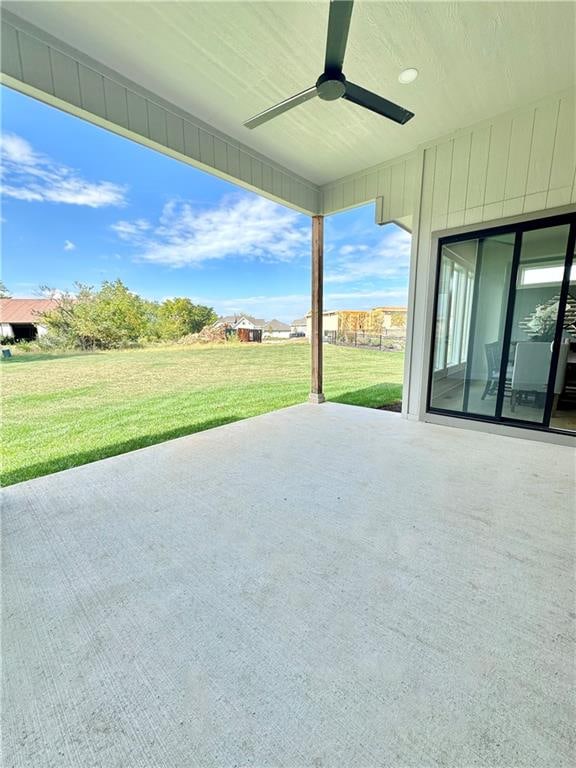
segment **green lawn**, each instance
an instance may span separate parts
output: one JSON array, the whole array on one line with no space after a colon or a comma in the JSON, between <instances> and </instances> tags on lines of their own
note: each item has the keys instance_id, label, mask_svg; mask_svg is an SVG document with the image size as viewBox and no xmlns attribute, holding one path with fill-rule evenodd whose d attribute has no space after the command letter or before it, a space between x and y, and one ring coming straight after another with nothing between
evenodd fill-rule
<instances>
[{"instance_id":1,"label":"green lawn","mask_svg":"<svg viewBox=\"0 0 576 768\"><path fill-rule=\"evenodd\" d=\"M4 486L305 401L308 392L310 347L306 342L277 344L155 348L58 355L17 355L1 362L3 410L2 415L3 461L1 479ZM325 346L324 380L327 399L338 402L375 407L400 400L404 353L371 351Z\"/></svg>"}]
</instances>

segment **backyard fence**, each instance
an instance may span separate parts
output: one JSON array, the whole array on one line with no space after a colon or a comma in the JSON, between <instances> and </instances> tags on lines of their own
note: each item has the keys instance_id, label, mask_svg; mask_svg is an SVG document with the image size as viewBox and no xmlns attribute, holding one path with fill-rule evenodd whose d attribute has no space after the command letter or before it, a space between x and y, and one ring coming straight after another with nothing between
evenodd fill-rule
<instances>
[{"instance_id":1,"label":"backyard fence","mask_svg":"<svg viewBox=\"0 0 576 768\"><path fill-rule=\"evenodd\" d=\"M330 344L386 351L397 350L404 350L406 335L405 329L393 328L384 330L378 334L360 331L324 331L324 341Z\"/></svg>"}]
</instances>

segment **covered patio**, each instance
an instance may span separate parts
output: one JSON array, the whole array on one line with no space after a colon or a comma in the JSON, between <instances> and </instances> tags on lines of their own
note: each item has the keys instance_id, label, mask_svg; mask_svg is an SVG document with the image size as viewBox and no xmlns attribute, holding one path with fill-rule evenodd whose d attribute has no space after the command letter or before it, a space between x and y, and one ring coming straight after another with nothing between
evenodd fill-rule
<instances>
[{"instance_id":1,"label":"covered patio","mask_svg":"<svg viewBox=\"0 0 576 768\"><path fill-rule=\"evenodd\" d=\"M576 159L574 38L576 34L576 5L565 2L370 2L346 0L195 2L70 3L54 2L4 2L2 9L2 83L30 96L311 216L311 402L323 403L322 337L324 217L358 206L372 203L377 226L394 222L412 232L403 412L408 418L441 422L445 418L429 411L427 400L439 236L576 213Z\"/></svg>"},{"instance_id":2,"label":"covered patio","mask_svg":"<svg viewBox=\"0 0 576 768\"><path fill-rule=\"evenodd\" d=\"M573 452L570 448L408 421L395 414L329 403L301 405L7 488L4 497L4 614L11 621L3 636L5 681L4 765L184 768L191 766L571 766L575 733L571 694L574 672L570 627L574 608ZM250 460L238 460L250 445Z\"/></svg>"},{"instance_id":3,"label":"covered patio","mask_svg":"<svg viewBox=\"0 0 576 768\"><path fill-rule=\"evenodd\" d=\"M409 766L560 768L573 764L575 732L571 693L574 683L574 439L437 416L427 410L438 235L576 213L574 29L576 10L572 3L356 3L345 60L347 75L414 113L414 119L399 126L350 102L315 99L251 131L245 120L314 82L322 67L329 5L321 2L75 3L7 2L2 9L2 83L311 216L311 402L8 488L4 497L4 758L7 766L135 768L342 767ZM403 416L322 402L323 217L372 202L377 225L396 222L413 231ZM398 79L411 67L421 70L411 92Z\"/></svg>"}]
</instances>

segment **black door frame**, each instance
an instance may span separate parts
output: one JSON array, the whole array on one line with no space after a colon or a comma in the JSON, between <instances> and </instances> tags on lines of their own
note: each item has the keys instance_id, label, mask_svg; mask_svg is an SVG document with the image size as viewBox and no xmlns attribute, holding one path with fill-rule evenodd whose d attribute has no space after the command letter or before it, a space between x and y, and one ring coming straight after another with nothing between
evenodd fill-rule
<instances>
[{"instance_id":1,"label":"black door frame","mask_svg":"<svg viewBox=\"0 0 576 768\"><path fill-rule=\"evenodd\" d=\"M515 231L515 237L512 262L509 279L505 319L499 375L497 396L495 409L494 420L500 422L502 421L502 413L504 401L506 382L506 375L508 367L515 301L517 288L517 280L522 248L523 230Z\"/></svg>"},{"instance_id":2,"label":"black door frame","mask_svg":"<svg viewBox=\"0 0 576 768\"><path fill-rule=\"evenodd\" d=\"M563 332L566 307L569 292L571 277L571 272L574 259L574 254L576 243L576 221L573 221L569 231L563 278L560 293L559 304L559 308L553 344L544 415L544 424L549 428L552 413L554 398L554 390Z\"/></svg>"},{"instance_id":3,"label":"black door frame","mask_svg":"<svg viewBox=\"0 0 576 768\"><path fill-rule=\"evenodd\" d=\"M484 228L438 238L431 342L430 347L426 409L429 413L469 420L498 424L554 433L565 434L565 430L557 430L549 426L554 398L554 387L559 356L565 309L570 283L571 268L574 261L574 251L576 244L576 212L537 218L512 224ZM503 234L515 234L514 250L511 269L503 337L501 366L495 413L494 416L438 408L431 405L438 305L438 294L441 263L442 247L447 244L489 237ZM513 319L514 303L518 271L520 262L522 238L523 233L538 229L551 228L564 224L570 224L566 250L564 257L564 271L560 294L560 304L556 326L542 423L510 418L502 415L505 387L505 381Z\"/></svg>"}]
</instances>

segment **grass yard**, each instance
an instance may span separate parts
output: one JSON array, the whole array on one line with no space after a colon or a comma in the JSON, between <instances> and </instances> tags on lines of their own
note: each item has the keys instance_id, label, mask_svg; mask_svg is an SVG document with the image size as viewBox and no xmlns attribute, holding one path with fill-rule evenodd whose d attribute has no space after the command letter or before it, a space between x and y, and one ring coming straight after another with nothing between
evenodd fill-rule
<instances>
[{"instance_id":1,"label":"grass yard","mask_svg":"<svg viewBox=\"0 0 576 768\"><path fill-rule=\"evenodd\" d=\"M5 486L305 401L308 395L310 346L306 343L290 343L194 347L174 347L59 355L17 355L1 362L3 410L2 415L3 458L1 480ZM380 352L325 345L324 386L327 399L337 402L375 407L400 400L402 390L403 352Z\"/></svg>"}]
</instances>

